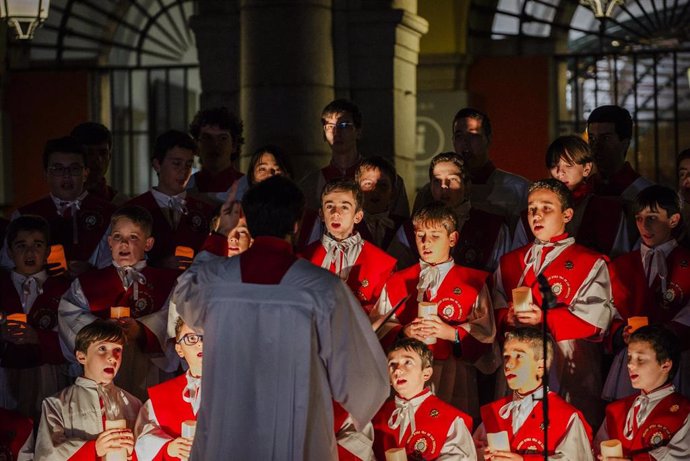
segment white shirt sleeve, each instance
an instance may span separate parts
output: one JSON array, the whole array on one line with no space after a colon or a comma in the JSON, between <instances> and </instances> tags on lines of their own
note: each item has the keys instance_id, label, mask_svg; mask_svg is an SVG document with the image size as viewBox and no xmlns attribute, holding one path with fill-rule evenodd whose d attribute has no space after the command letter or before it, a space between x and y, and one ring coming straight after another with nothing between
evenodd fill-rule
<instances>
[{"instance_id":1,"label":"white shirt sleeve","mask_svg":"<svg viewBox=\"0 0 690 461\"><path fill-rule=\"evenodd\" d=\"M588 323L601 329L600 337L603 336L607 331L611 323L614 313L610 277L607 265L603 259L598 259L572 299L568 308L570 312Z\"/></svg>"},{"instance_id":2,"label":"white shirt sleeve","mask_svg":"<svg viewBox=\"0 0 690 461\"><path fill-rule=\"evenodd\" d=\"M586 461L593 461L594 459L591 446L583 423L575 412L571 416L565 435L560 443L556 447L554 456L549 456L549 460Z\"/></svg>"},{"instance_id":3,"label":"white shirt sleeve","mask_svg":"<svg viewBox=\"0 0 690 461\"><path fill-rule=\"evenodd\" d=\"M56 397L50 397L43 400L41 418L37 434L35 455L33 460L38 461L68 460L73 455L79 451L87 441L75 438L69 438L65 432L65 422L63 419L64 410L62 401Z\"/></svg>"},{"instance_id":4,"label":"white shirt sleeve","mask_svg":"<svg viewBox=\"0 0 690 461\"><path fill-rule=\"evenodd\" d=\"M343 425L336 434L336 443L363 461L374 461L373 445L374 433L373 425L369 422L361 431L357 431L354 426L352 419L348 416Z\"/></svg>"},{"instance_id":5,"label":"white shirt sleeve","mask_svg":"<svg viewBox=\"0 0 690 461\"><path fill-rule=\"evenodd\" d=\"M456 417L450 427L444 443L439 454L438 461L477 461L477 454L472 437L462 418Z\"/></svg>"},{"instance_id":6,"label":"white shirt sleeve","mask_svg":"<svg viewBox=\"0 0 690 461\"><path fill-rule=\"evenodd\" d=\"M86 298L80 283L79 279L75 279L72 283L69 289L63 296L60 302L58 310L58 327L60 343L63 354L69 361L76 362L74 350L76 334L84 327L98 318L91 313L88 300Z\"/></svg>"},{"instance_id":7,"label":"white shirt sleeve","mask_svg":"<svg viewBox=\"0 0 690 461\"><path fill-rule=\"evenodd\" d=\"M668 444L664 446L650 451L649 453L654 460L661 461L681 461L690 459L690 416L688 416L681 427L672 437Z\"/></svg>"},{"instance_id":8,"label":"white shirt sleeve","mask_svg":"<svg viewBox=\"0 0 690 461\"><path fill-rule=\"evenodd\" d=\"M135 445L135 450L137 455L137 459L141 461L153 460L156 456L166 444L174 439L161 428L150 400L147 400L145 404L141 407L136 423L134 433L136 438Z\"/></svg>"}]
</instances>

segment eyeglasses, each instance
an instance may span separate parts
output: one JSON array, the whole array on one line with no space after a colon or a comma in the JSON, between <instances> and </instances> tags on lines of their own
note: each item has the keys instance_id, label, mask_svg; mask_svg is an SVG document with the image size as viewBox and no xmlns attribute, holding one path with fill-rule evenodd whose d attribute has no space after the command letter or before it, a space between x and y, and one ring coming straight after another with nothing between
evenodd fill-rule
<instances>
[{"instance_id":1,"label":"eyeglasses","mask_svg":"<svg viewBox=\"0 0 690 461\"><path fill-rule=\"evenodd\" d=\"M60 164L55 164L57 165L52 165L47 168L48 173L52 176L58 177L67 174L71 176L77 176L81 175L84 169L84 165L74 164L68 166L64 166Z\"/></svg>"},{"instance_id":2,"label":"eyeglasses","mask_svg":"<svg viewBox=\"0 0 690 461\"><path fill-rule=\"evenodd\" d=\"M183 343L188 346L192 346L200 342L203 342L203 335L196 334L192 333L188 333L182 337L177 341L175 342L178 344Z\"/></svg>"},{"instance_id":3,"label":"eyeglasses","mask_svg":"<svg viewBox=\"0 0 690 461\"><path fill-rule=\"evenodd\" d=\"M340 130L350 129L348 128L354 127L354 123L352 122L339 122L337 123L325 123L324 122L323 127L326 132L333 132L336 127Z\"/></svg>"}]
</instances>

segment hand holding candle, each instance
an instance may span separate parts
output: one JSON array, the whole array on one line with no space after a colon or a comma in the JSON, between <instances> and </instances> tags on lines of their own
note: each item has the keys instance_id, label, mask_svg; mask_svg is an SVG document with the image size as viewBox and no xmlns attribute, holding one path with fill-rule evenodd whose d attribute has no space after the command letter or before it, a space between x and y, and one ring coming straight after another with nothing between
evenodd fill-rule
<instances>
[{"instance_id":1,"label":"hand holding candle","mask_svg":"<svg viewBox=\"0 0 690 461\"><path fill-rule=\"evenodd\" d=\"M405 448L392 448L385 451L385 461L407 461L407 456Z\"/></svg>"},{"instance_id":2,"label":"hand holding candle","mask_svg":"<svg viewBox=\"0 0 690 461\"><path fill-rule=\"evenodd\" d=\"M514 312L527 312L531 311L530 304L534 303L533 302L532 293L531 288L522 286L512 289L513 309Z\"/></svg>"},{"instance_id":3,"label":"hand holding candle","mask_svg":"<svg viewBox=\"0 0 690 461\"><path fill-rule=\"evenodd\" d=\"M418 302L418 317L423 318L428 318L432 316L436 316L438 308L437 303L429 302ZM437 343L437 337L429 337L424 340L424 343L428 345Z\"/></svg>"}]
</instances>

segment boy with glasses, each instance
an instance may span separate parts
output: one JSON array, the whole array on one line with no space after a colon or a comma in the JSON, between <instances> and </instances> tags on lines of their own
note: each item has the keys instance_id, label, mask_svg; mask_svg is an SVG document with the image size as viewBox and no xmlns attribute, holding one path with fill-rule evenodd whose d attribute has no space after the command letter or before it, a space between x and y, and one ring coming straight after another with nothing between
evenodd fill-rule
<instances>
[{"instance_id":1,"label":"boy with glasses","mask_svg":"<svg viewBox=\"0 0 690 461\"><path fill-rule=\"evenodd\" d=\"M105 233L115 206L88 193L84 186L89 171L85 166L85 148L74 138L68 136L49 140L46 144L43 154L43 165L50 194L39 200L21 207L13 213L12 219L25 214L39 215L47 219L50 225L51 243L63 245L69 274L74 278L92 267L109 263L109 255L99 248L99 242ZM0 265L4 267L12 267L5 247Z\"/></svg>"}]
</instances>

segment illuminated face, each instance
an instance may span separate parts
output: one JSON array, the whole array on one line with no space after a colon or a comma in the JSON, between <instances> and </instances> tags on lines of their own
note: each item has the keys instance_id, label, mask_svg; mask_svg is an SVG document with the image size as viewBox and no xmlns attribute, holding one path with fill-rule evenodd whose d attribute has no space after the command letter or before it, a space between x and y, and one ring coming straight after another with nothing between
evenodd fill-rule
<instances>
[{"instance_id":1,"label":"illuminated face","mask_svg":"<svg viewBox=\"0 0 690 461\"><path fill-rule=\"evenodd\" d=\"M267 152L262 154L255 166L253 172L254 183L259 183L270 177L283 174L282 170L275 158L273 154Z\"/></svg>"},{"instance_id":2,"label":"illuminated face","mask_svg":"<svg viewBox=\"0 0 690 461\"><path fill-rule=\"evenodd\" d=\"M372 214L381 213L388 211L392 198L392 180L378 168L370 168L360 172L359 186L363 194L363 209L367 212Z\"/></svg>"},{"instance_id":3,"label":"illuminated face","mask_svg":"<svg viewBox=\"0 0 690 461\"><path fill-rule=\"evenodd\" d=\"M38 231L19 231L16 238L8 248L9 255L15 265L15 271L20 274L26 276L32 275L41 271L46 263L50 251L50 247L44 235Z\"/></svg>"},{"instance_id":4,"label":"illuminated face","mask_svg":"<svg viewBox=\"0 0 690 461\"><path fill-rule=\"evenodd\" d=\"M433 169L433 178L431 182L431 192L434 200L440 201L451 207L455 207L459 205L464 201L465 193L465 188L462 179L460 168L452 162L438 162Z\"/></svg>"},{"instance_id":5,"label":"illuminated face","mask_svg":"<svg viewBox=\"0 0 690 461\"><path fill-rule=\"evenodd\" d=\"M157 188L159 191L169 196L173 196L182 193L186 188L188 182L191 176L194 154L192 150L175 146L166 153L162 162L155 158L152 163L154 169L158 174L159 181Z\"/></svg>"},{"instance_id":6,"label":"illuminated face","mask_svg":"<svg viewBox=\"0 0 690 461\"><path fill-rule=\"evenodd\" d=\"M650 343L646 341L634 341L629 343L628 348L628 359L627 363L628 371L633 388L642 390L648 392L655 390L665 384L667 380L672 367L672 361L667 359L664 363L659 363L656 353Z\"/></svg>"},{"instance_id":7,"label":"illuminated face","mask_svg":"<svg viewBox=\"0 0 690 461\"><path fill-rule=\"evenodd\" d=\"M120 367L122 359L123 348L122 344L106 341L100 341L90 344L85 355L83 352L77 351L76 356L78 362L84 366L84 377L92 380L100 384L108 384L112 382L116 375Z\"/></svg>"},{"instance_id":8,"label":"illuminated face","mask_svg":"<svg viewBox=\"0 0 690 461\"><path fill-rule=\"evenodd\" d=\"M74 201L82 192L89 170L85 167L83 158L80 154L73 153L54 152L49 156L46 174L48 184L51 194L61 200L68 201Z\"/></svg>"},{"instance_id":9,"label":"illuminated face","mask_svg":"<svg viewBox=\"0 0 690 461\"><path fill-rule=\"evenodd\" d=\"M353 234L354 225L358 223L362 220L363 214L363 210L357 210L357 205L354 194L350 191L341 191L335 190L325 195L322 200L322 206L321 213L327 230L333 238L339 241L349 237Z\"/></svg>"},{"instance_id":10,"label":"illuminated face","mask_svg":"<svg viewBox=\"0 0 690 461\"><path fill-rule=\"evenodd\" d=\"M340 112L326 115L322 121L325 138L332 150L333 154L348 153L356 149L357 141L360 135L361 130L355 127L353 116L348 112Z\"/></svg>"},{"instance_id":11,"label":"illuminated face","mask_svg":"<svg viewBox=\"0 0 690 461\"><path fill-rule=\"evenodd\" d=\"M653 248L666 242L673 238L672 234L673 230L680 222L680 214L676 213L669 217L667 211L662 208L658 207L653 211L651 208L647 207L635 214L636 224L643 243L647 246Z\"/></svg>"},{"instance_id":12,"label":"illuminated face","mask_svg":"<svg viewBox=\"0 0 690 461\"><path fill-rule=\"evenodd\" d=\"M453 125L453 143L455 152L463 156L468 165L471 170L475 170L485 165L488 160L488 155L489 139L485 134L482 125L482 121L475 118L467 117L455 121Z\"/></svg>"},{"instance_id":13,"label":"illuminated face","mask_svg":"<svg viewBox=\"0 0 690 461\"><path fill-rule=\"evenodd\" d=\"M420 258L425 262L429 264L438 264L448 261L450 257L451 248L456 245L458 238L458 232L454 231L449 233L442 224L420 223L415 226L415 239Z\"/></svg>"},{"instance_id":14,"label":"illuminated face","mask_svg":"<svg viewBox=\"0 0 690 461\"><path fill-rule=\"evenodd\" d=\"M690 202L690 158L681 160L679 164L678 179L678 189L682 197L685 202Z\"/></svg>"},{"instance_id":15,"label":"illuminated face","mask_svg":"<svg viewBox=\"0 0 690 461\"><path fill-rule=\"evenodd\" d=\"M573 211L570 207L563 212L561 203L556 193L547 189L537 189L528 195L528 216L530 227L536 238L544 242L548 241L552 238L564 233L566 224L572 219Z\"/></svg>"},{"instance_id":16,"label":"illuminated face","mask_svg":"<svg viewBox=\"0 0 690 461\"><path fill-rule=\"evenodd\" d=\"M192 375L197 376L201 376L203 357L203 339L193 330L188 325L184 324L181 329L175 345L175 349L179 356L185 359L190 368Z\"/></svg>"},{"instance_id":17,"label":"illuminated face","mask_svg":"<svg viewBox=\"0 0 690 461\"><path fill-rule=\"evenodd\" d=\"M531 346L527 342L516 340L509 340L504 344L503 361L503 366L504 372L509 388L523 394L530 392L538 388L541 384L544 371L543 360L536 360Z\"/></svg>"},{"instance_id":18,"label":"illuminated face","mask_svg":"<svg viewBox=\"0 0 690 461\"><path fill-rule=\"evenodd\" d=\"M565 158L561 157L558 161L555 166L549 169L551 176L565 184L568 189L572 191L590 175L592 168L592 163L588 162L583 165L568 162Z\"/></svg>"},{"instance_id":19,"label":"illuminated face","mask_svg":"<svg viewBox=\"0 0 690 461\"><path fill-rule=\"evenodd\" d=\"M231 230L228 236L228 256L233 256L241 253L247 250L251 245L253 241L247 227L245 217L240 217L238 224L235 228Z\"/></svg>"},{"instance_id":20,"label":"illuminated face","mask_svg":"<svg viewBox=\"0 0 690 461\"><path fill-rule=\"evenodd\" d=\"M225 167L230 164L233 151L235 147L233 138L229 130L220 128L218 125L205 125L200 128L199 139L199 154L202 165L204 169L208 169L212 171L216 171Z\"/></svg>"},{"instance_id":21,"label":"illuminated face","mask_svg":"<svg viewBox=\"0 0 690 461\"><path fill-rule=\"evenodd\" d=\"M120 266L132 266L145 259L145 253L153 247L154 242L154 238L146 235L140 226L124 216L115 221L111 229L111 233L108 237L108 243L111 249L112 258L115 263Z\"/></svg>"},{"instance_id":22,"label":"illuminated face","mask_svg":"<svg viewBox=\"0 0 690 461\"><path fill-rule=\"evenodd\" d=\"M422 368L422 360L419 354L412 350L402 349L398 349L388 353L388 369L389 377L392 387L399 396L405 399L410 399L422 392L426 383L430 378L433 371L431 367Z\"/></svg>"},{"instance_id":23,"label":"illuminated face","mask_svg":"<svg viewBox=\"0 0 690 461\"><path fill-rule=\"evenodd\" d=\"M620 139L615 129L615 123L595 122L597 123L590 123L587 128L588 136L588 140L598 167L604 177L610 177L624 160L630 140L629 138L624 139Z\"/></svg>"}]
</instances>

